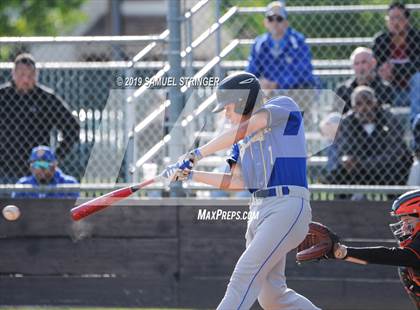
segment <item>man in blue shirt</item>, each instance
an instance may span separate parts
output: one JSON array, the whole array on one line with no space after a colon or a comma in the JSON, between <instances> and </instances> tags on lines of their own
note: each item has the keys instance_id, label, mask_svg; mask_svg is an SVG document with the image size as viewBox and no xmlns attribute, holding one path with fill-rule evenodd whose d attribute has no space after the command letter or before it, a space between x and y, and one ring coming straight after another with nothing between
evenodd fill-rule
<instances>
[{"instance_id":1,"label":"man in blue shirt","mask_svg":"<svg viewBox=\"0 0 420 310\"><path fill-rule=\"evenodd\" d=\"M33 187L44 186L55 186L58 184L78 184L77 180L73 177L65 174L57 167L57 161L54 152L47 146L38 146L32 149L30 157L30 168L32 175L20 178L16 184L23 184L32 185ZM77 198L80 194L77 192L45 192L47 193L39 192L12 192L12 198Z\"/></svg>"},{"instance_id":2,"label":"man in blue shirt","mask_svg":"<svg viewBox=\"0 0 420 310\"><path fill-rule=\"evenodd\" d=\"M259 78L262 89L268 90L281 89L296 89L313 88L317 85L315 79L312 73L311 54L310 49L306 43L304 35L295 30L288 25L287 14L285 7L281 2L275 1L268 5L265 15L264 24L268 32L256 38L251 50L249 58L249 64L246 70Z\"/></svg>"}]
</instances>

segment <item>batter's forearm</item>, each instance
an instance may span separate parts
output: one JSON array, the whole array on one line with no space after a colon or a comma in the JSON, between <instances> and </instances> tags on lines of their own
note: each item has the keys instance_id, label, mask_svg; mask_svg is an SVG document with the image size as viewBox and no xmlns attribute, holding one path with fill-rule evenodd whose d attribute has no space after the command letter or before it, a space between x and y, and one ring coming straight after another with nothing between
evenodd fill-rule
<instances>
[{"instance_id":1,"label":"batter's forearm","mask_svg":"<svg viewBox=\"0 0 420 310\"><path fill-rule=\"evenodd\" d=\"M217 137L213 139L206 144L199 148L202 155L204 157L208 156L222 150L224 150L230 147L235 143L241 140L245 137L247 129L246 127L248 122L245 122L246 124L242 124L231 129L223 133Z\"/></svg>"},{"instance_id":2,"label":"batter's forearm","mask_svg":"<svg viewBox=\"0 0 420 310\"><path fill-rule=\"evenodd\" d=\"M245 137L257 131L266 127L268 123L268 117L266 111L262 111L253 115L249 120L241 122L240 124L235 126L231 129L223 133L219 136L213 139L209 142L203 146L199 148L200 152L203 157L213 154L218 151L223 150L228 148Z\"/></svg>"},{"instance_id":3,"label":"batter's forearm","mask_svg":"<svg viewBox=\"0 0 420 310\"><path fill-rule=\"evenodd\" d=\"M224 190L240 190L244 188L242 181L235 178L230 174L224 173L209 172L199 171L193 171L192 179L193 181L203 183Z\"/></svg>"}]
</instances>

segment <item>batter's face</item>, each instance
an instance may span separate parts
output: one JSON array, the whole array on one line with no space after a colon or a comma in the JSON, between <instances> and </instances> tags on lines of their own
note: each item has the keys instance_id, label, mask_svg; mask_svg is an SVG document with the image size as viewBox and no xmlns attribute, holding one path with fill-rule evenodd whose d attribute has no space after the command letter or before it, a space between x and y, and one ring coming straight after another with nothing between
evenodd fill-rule
<instances>
[{"instance_id":1,"label":"batter's face","mask_svg":"<svg viewBox=\"0 0 420 310\"><path fill-rule=\"evenodd\" d=\"M26 93L30 91L35 87L36 83L36 69L31 65L21 64L17 64L19 65L16 65L12 73L13 80L15 84L16 88L19 92Z\"/></svg>"},{"instance_id":2,"label":"batter's face","mask_svg":"<svg viewBox=\"0 0 420 310\"><path fill-rule=\"evenodd\" d=\"M404 33L407 29L409 24L408 18L405 15L403 10L399 8L393 8L393 9L389 11L387 17L386 15L387 26L389 31L393 34L399 35Z\"/></svg>"},{"instance_id":3,"label":"batter's face","mask_svg":"<svg viewBox=\"0 0 420 310\"><path fill-rule=\"evenodd\" d=\"M365 80L371 75L374 68L375 68L376 62L373 56L373 55L370 54L366 52L362 52L356 55L355 56L353 62L353 68L355 72L356 78L359 80Z\"/></svg>"},{"instance_id":4,"label":"batter's face","mask_svg":"<svg viewBox=\"0 0 420 310\"><path fill-rule=\"evenodd\" d=\"M248 118L242 115L235 112L235 103L230 103L225 106L225 116L228 121L232 124L238 124L242 122L240 121L243 121Z\"/></svg>"}]
</instances>

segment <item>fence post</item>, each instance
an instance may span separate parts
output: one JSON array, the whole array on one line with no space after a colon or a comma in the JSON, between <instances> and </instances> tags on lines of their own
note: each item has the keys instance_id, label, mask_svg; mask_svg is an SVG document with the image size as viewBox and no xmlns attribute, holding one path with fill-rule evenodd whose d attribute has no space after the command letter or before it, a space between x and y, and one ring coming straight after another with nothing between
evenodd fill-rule
<instances>
[{"instance_id":1,"label":"fence post","mask_svg":"<svg viewBox=\"0 0 420 310\"><path fill-rule=\"evenodd\" d=\"M182 129L180 126L174 126L183 108L183 96L180 90L179 81L182 73L181 60L181 24L180 1L175 1L167 0L168 9L167 20L168 28L170 32L169 37L168 60L170 67L168 74L168 76L175 80L175 86L169 87L169 99L171 103L168 109L168 118L166 126L167 132L171 132L171 138L168 144L169 148L169 155L172 163L176 161L183 152L183 141L184 141ZM170 195L173 197L179 197L185 195L182 189L181 183L177 182L173 182L171 186L171 191Z\"/></svg>"},{"instance_id":2,"label":"fence post","mask_svg":"<svg viewBox=\"0 0 420 310\"><path fill-rule=\"evenodd\" d=\"M221 27L219 27L216 31L216 56L220 55L221 49ZM216 22L218 22L220 18L221 12L221 0L216 0L215 9L215 14ZM215 76L219 78L222 76L220 62L215 66Z\"/></svg>"},{"instance_id":3,"label":"fence post","mask_svg":"<svg viewBox=\"0 0 420 310\"><path fill-rule=\"evenodd\" d=\"M110 31L111 29L111 34L114 36L120 36L121 34L121 26L122 22L121 17L121 2L118 0L112 0L110 4L111 12L110 16L111 22ZM113 59L115 60L119 60L123 59L123 52L120 46L117 42L115 45L114 43L112 47Z\"/></svg>"}]
</instances>

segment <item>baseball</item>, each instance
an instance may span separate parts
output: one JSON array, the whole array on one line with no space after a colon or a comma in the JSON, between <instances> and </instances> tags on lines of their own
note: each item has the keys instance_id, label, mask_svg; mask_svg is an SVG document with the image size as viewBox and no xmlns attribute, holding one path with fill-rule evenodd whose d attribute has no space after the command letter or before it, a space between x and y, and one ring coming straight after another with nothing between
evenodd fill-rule
<instances>
[{"instance_id":1,"label":"baseball","mask_svg":"<svg viewBox=\"0 0 420 310\"><path fill-rule=\"evenodd\" d=\"M2 213L5 219L9 221L13 221L17 220L20 216L20 211L18 207L14 205L8 205L3 208Z\"/></svg>"}]
</instances>

